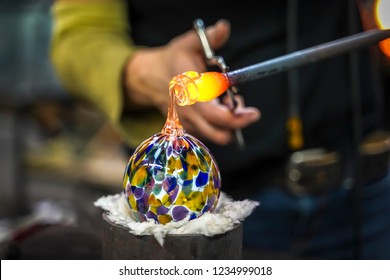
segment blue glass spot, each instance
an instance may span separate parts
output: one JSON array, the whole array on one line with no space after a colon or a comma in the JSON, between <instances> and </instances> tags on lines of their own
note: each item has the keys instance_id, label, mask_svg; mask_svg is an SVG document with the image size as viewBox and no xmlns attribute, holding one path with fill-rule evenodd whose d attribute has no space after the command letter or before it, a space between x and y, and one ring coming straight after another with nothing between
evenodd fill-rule
<instances>
[{"instance_id":1,"label":"blue glass spot","mask_svg":"<svg viewBox=\"0 0 390 280\"><path fill-rule=\"evenodd\" d=\"M188 168L187 163L183 157L180 157L181 163L184 171L187 172L188 170Z\"/></svg>"},{"instance_id":2,"label":"blue glass spot","mask_svg":"<svg viewBox=\"0 0 390 280\"><path fill-rule=\"evenodd\" d=\"M146 154L150 152L149 151L155 146L152 144L150 144L145 151Z\"/></svg>"},{"instance_id":3,"label":"blue glass spot","mask_svg":"<svg viewBox=\"0 0 390 280\"><path fill-rule=\"evenodd\" d=\"M134 155L133 153L134 161L136 164L141 158L145 156L145 154L139 151L135 151Z\"/></svg>"},{"instance_id":4,"label":"blue glass spot","mask_svg":"<svg viewBox=\"0 0 390 280\"><path fill-rule=\"evenodd\" d=\"M173 190L176 186L177 185L177 181L176 177L168 177L167 179L169 186L167 193L168 192L169 192Z\"/></svg>"},{"instance_id":5,"label":"blue glass spot","mask_svg":"<svg viewBox=\"0 0 390 280\"><path fill-rule=\"evenodd\" d=\"M190 180L186 180L183 182L183 186L188 186L192 184L193 180L192 179Z\"/></svg>"},{"instance_id":6,"label":"blue glass spot","mask_svg":"<svg viewBox=\"0 0 390 280\"><path fill-rule=\"evenodd\" d=\"M221 183L219 178L216 174L213 178L214 184L214 188L219 189L221 188Z\"/></svg>"},{"instance_id":7,"label":"blue glass spot","mask_svg":"<svg viewBox=\"0 0 390 280\"><path fill-rule=\"evenodd\" d=\"M208 181L208 173L200 172L199 171L198 177L196 179L196 186L199 187L204 186Z\"/></svg>"},{"instance_id":8,"label":"blue glass spot","mask_svg":"<svg viewBox=\"0 0 390 280\"><path fill-rule=\"evenodd\" d=\"M196 219L197 217L198 216L194 213L193 212L190 216L190 220Z\"/></svg>"}]
</instances>

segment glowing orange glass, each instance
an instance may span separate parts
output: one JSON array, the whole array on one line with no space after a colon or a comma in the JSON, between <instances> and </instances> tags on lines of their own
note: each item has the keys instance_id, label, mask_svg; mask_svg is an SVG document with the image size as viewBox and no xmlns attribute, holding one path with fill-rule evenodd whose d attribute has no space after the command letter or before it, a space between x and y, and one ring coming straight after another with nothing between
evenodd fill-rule
<instances>
[{"instance_id":1,"label":"glowing orange glass","mask_svg":"<svg viewBox=\"0 0 390 280\"><path fill-rule=\"evenodd\" d=\"M390 1L388 0L377 0L375 6L375 12L376 20L377 24L380 29L386 29L390 28ZM383 53L390 57L390 39L387 39L380 42L379 46Z\"/></svg>"},{"instance_id":2,"label":"glowing orange glass","mask_svg":"<svg viewBox=\"0 0 390 280\"><path fill-rule=\"evenodd\" d=\"M222 73L216 72L210 72L200 73L193 71L189 71L174 77L169 84L170 93L171 91L176 97L176 103L182 106L189 105L193 104L197 102L204 102L209 101L217 97L226 91L229 86L229 81L227 77Z\"/></svg>"}]
</instances>

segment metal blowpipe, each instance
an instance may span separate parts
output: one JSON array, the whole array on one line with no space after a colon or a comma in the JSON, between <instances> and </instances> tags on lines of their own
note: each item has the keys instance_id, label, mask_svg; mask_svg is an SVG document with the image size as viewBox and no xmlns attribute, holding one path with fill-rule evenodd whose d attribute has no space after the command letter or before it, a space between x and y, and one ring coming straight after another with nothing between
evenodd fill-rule
<instances>
[{"instance_id":1,"label":"metal blowpipe","mask_svg":"<svg viewBox=\"0 0 390 280\"><path fill-rule=\"evenodd\" d=\"M339 39L302 50L298 51L272 59L229 72L225 74L228 78L231 86L245 82L262 78L282 72L301 66L328 58L375 43L390 37L390 29L380 30L374 29L369 31L359 33Z\"/></svg>"}]
</instances>

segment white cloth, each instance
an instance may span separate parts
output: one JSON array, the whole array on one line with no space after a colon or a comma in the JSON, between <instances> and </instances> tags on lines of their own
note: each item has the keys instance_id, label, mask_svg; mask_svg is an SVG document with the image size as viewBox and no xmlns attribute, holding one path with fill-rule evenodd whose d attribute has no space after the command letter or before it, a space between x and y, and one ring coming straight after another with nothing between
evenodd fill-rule
<instances>
[{"instance_id":1,"label":"white cloth","mask_svg":"<svg viewBox=\"0 0 390 280\"><path fill-rule=\"evenodd\" d=\"M111 195L102 197L97 200L94 205L105 210L110 221L128 228L130 233L136 235L153 235L162 247L165 239L163 238L168 234L202 234L206 236L213 236L218 234L222 234L233 229L234 226L242 221L251 214L255 207L259 206L259 202L248 200L238 201L234 201L229 197L223 193L221 193L217 207L213 213L207 212L198 218L191 220L189 218L176 222L172 221L164 225L156 223L152 218L144 222L139 222L132 220L130 212L131 210L127 203L125 196L122 192L121 194Z\"/></svg>"}]
</instances>

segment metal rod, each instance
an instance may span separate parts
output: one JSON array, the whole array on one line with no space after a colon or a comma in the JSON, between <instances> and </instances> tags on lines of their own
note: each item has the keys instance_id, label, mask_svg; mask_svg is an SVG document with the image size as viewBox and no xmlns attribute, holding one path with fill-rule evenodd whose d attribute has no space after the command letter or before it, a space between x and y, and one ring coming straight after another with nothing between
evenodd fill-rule
<instances>
[{"instance_id":1,"label":"metal rod","mask_svg":"<svg viewBox=\"0 0 390 280\"><path fill-rule=\"evenodd\" d=\"M390 37L390 29L382 30L375 29L368 31L359 33L309 48L295 52L259 63L236 70L227 72L226 75L228 78L231 86L245 82L262 78L269 76L311 63L335 56L362 47L372 44Z\"/></svg>"}]
</instances>

